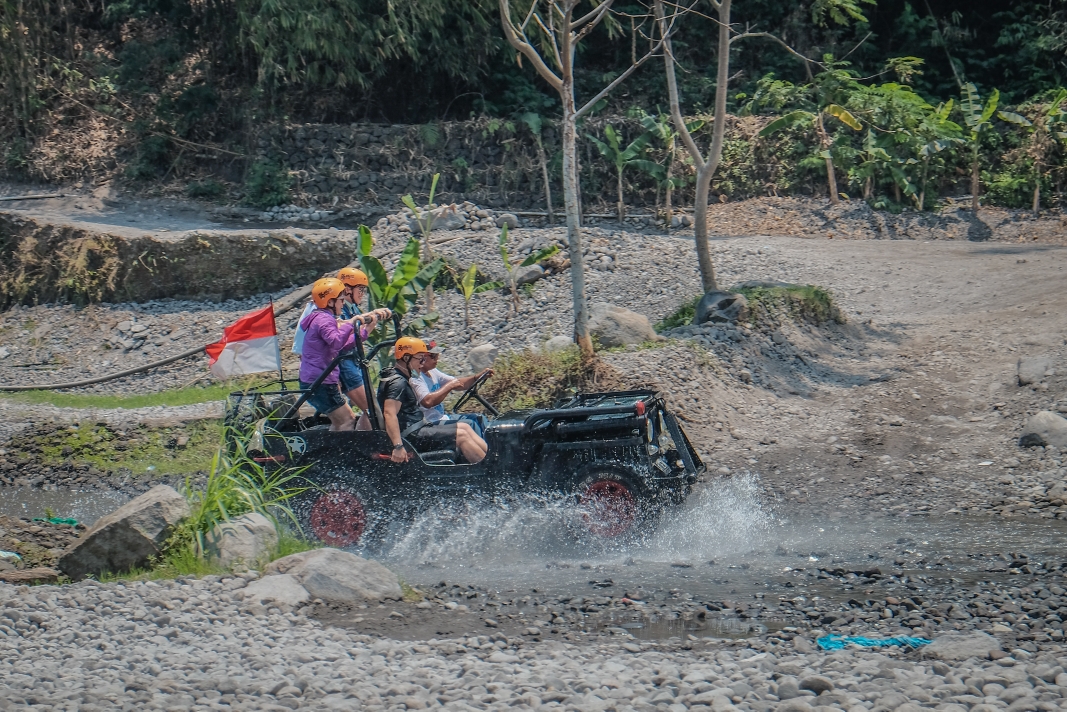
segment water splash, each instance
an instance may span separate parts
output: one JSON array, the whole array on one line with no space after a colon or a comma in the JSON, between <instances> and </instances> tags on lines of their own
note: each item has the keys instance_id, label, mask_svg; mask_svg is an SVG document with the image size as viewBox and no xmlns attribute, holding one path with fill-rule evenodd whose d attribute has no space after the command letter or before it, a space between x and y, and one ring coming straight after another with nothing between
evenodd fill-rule
<instances>
[{"instance_id":1,"label":"water splash","mask_svg":"<svg viewBox=\"0 0 1067 712\"><path fill-rule=\"evenodd\" d=\"M774 524L773 512L762 502L758 475L747 472L732 477L715 481L706 485L694 493L681 508L661 520L661 525L640 552L643 558L662 561L703 560L736 556L763 545Z\"/></svg>"},{"instance_id":2,"label":"water splash","mask_svg":"<svg viewBox=\"0 0 1067 712\"><path fill-rule=\"evenodd\" d=\"M742 553L763 542L774 518L761 504L758 477L748 473L702 486L683 505L667 511L652 530L628 545L610 545L583 535L572 498L530 496L503 503L485 500L445 501L427 509L387 545L382 557L396 562L416 566L439 565L443 566L510 567L562 560L616 562L634 555L650 561L676 561L680 559L705 559Z\"/></svg>"}]
</instances>

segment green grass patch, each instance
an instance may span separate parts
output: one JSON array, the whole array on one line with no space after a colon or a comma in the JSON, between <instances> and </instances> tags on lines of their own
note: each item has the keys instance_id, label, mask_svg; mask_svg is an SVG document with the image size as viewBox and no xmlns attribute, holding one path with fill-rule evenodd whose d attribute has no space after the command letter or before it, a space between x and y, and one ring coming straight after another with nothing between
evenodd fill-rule
<instances>
[{"instance_id":1,"label":"green grass patch","mask_svg":"<svg viewBox=\"0 0 1067 712\"><path fill-rule=\"evenodd\" d=\"M807 285L794 287L771 287L743 288L736 291L744 295L749 302L750 320L757 323L766 318L787 316L795 320L821 324L830 322L845 323L844 316L835 304L831 292L818 286Z\"/></svg>"},{"instance_id":2,"label":"green grass patch","mask_svg":"<svg viewBox=\"0 0 1067 712\"><path fill-rule=\"evenodd\" d=\"M37 455L42 464L54 466L70 461L79 464L86 464L101 470L112 470L126 468L136 475L171 474L191 474L208 470L220 440L220 425L217 420L194 421L183 427L159 428L141 427L119 430L100 424L64 427L23 438L20 442L21 449Z\"/></svg>"},{"instance_id":3,"label":"green grass patch","mask_svg":"<svg viewBox=\"0 0 1067 712\"><path fill-rule=\"evenodd\" d=\"M195 386L153 393L129 395L115 395L88 393L74 393L46 390L0 394L0 398L16 402L39 404L49 404L59 407L109 409L120 408L128 409L157 406L183 406L225 400L229 393L265 383L264 377L260 376L252 379L201 386Z\"/></svg>"},{"instance_id":4,"label":"green grass patch","mask_svg":"<svg viewBox=\"0 0 1067 712\"><path fill-rule=\"evenodd\" d=\"M692 324L695 318L697 306L703 295L699 295L683 303L679 308L659 322L654 325L654 330L658 333L671 329Z\"/></svg>"}]
</instances>

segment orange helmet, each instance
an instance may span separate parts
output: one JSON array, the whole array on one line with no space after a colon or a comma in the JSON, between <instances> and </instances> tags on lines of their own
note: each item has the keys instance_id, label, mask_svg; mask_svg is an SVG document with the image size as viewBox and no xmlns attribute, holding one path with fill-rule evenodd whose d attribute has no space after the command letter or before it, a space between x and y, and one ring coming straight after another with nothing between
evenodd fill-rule
<instances>
[{"instance_id":1,"label":"orange helmet","mask_svg":"<svg viewBox=\"0 0 1067 712\"><path fill-rule=\"evenodd\" d=\"M367 275L361 270L351 267L344 267L337 273L337 278L347 286L352 287L360 286L369 287L369 281Z\"/></svg>"},{"instance_id":2,"label":"orange helmet","mask_svg":"<svg viewBox=\"0 0 1067 712\"><path fill-rule=\"evenodd\" d=\"M426 344L420 339L413 337L402 337L396 341L394 349L394 356L396 360L401 360L404 356L414 354L423 353L427 352Z\"/></svg>"},{"instance_id":3,"label":"orange helmet","mask_svg":"<svg viewBox=\"0 0 1067 712\"><path fill-rule=\"evenodd\" d=\"M311 294L313 301L318 308L325 308L331 299L339 297L344 291L344 285L338 278L327 277L317 280L312 286Z\"/></svg>"}]
</instances>

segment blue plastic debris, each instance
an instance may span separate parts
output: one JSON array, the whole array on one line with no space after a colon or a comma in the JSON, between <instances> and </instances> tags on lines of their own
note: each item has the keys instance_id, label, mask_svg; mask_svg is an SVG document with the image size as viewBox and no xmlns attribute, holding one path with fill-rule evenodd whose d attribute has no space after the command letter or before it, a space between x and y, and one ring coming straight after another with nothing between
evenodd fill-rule
<instances>
[{"instance_id":1,"label":"blue plastic debris","mask_svg":"<svg viewBox=\"0 0 1067 712\"><path fill-rule=\"evenodd\" d=\"M0 558L8 558L16 560L22 560L18 553L0 550Z\"/></svg>"},{"instance_id":2,"label":"blue plastic debris","mask_svg":"<svg viewBox=\"0 0 1067 712\"><path fill-rule=\"evenodd\" d=\"M850 643L863 647L879 648L883 647L898 646L914 649L930 644L933 640L922 638L902 636L880 639L876 639L859 636L853 636L847 637L832 635L817 639L817 644L824 650L840 650Z\"/></svg>"}]
</instances>

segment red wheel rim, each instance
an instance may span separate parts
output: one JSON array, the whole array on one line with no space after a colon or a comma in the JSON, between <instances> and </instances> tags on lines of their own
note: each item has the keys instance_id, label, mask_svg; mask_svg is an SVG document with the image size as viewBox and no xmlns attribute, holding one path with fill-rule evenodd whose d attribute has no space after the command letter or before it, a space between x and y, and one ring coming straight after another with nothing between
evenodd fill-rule
<instances>
[{"instance_id":1,"label":"red wheel rim","mask_svg":"<svg viewBox=\"0 0 1067 712\"><path fill-rule=\"evenodd\" d=\"M311 507L310 518L310 526L315 536L324 543L333 546L345 547L358 543L366 527L366 513L359 497L347 491L335 490L321 495Z\"/></svg>"},{"instance_id":2,"label":"red wheel rim","mask_svg":"<svg viewBox=\"0 0 1067 712\"><path fill-rule=\"evenodd\" d=\"M638 517L638 508L636 500L631 491L624 483L609 479L601 479L593 482L585 489L580 498L583 521L587 529L596 536L607 538L617 537L629 531Z\"/></svg>"}]
</instances>

